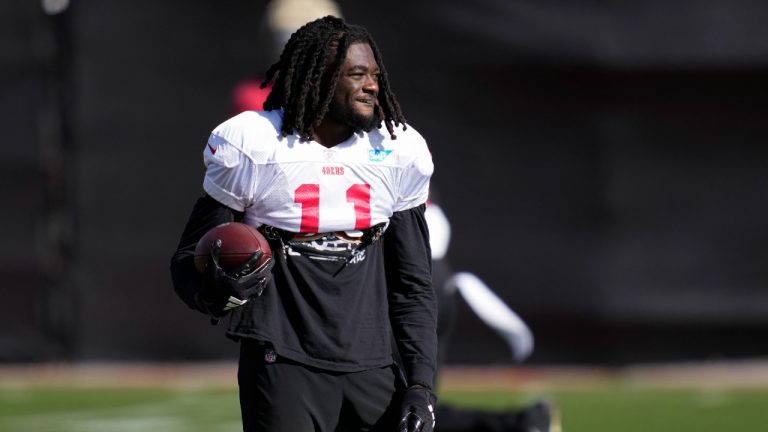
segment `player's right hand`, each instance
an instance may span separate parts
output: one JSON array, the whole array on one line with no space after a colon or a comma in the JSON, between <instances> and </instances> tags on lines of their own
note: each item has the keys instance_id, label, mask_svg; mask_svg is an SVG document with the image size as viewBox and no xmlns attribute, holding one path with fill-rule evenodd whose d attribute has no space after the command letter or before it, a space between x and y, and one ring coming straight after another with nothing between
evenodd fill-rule
<instances>
[{"instance_id":1,"label":"player's right hand","mask_svg":"<svg viewBox=\"0 0 768 432\"><path fill-rule=\"evenodd\" d=\"M215 317L225 316L230 310L245 304L252 298L260 296L272 276L271 271L275 260L271 257L259 266L255 267L263 255L262 251L255 252L247 261L231 272L223 270L219 263L219 257L221 245L221 240L215 240L210 251L208 262L202 275L202 282L199 297L208 313Z\"/></svg>"}]
</instances>

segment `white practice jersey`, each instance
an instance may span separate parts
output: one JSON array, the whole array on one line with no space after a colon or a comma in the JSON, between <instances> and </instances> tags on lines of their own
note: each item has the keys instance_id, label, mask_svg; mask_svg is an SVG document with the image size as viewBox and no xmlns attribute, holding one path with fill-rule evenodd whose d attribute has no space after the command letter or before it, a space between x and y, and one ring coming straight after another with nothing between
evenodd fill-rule
<instances>
[{"instance_id":1,"label":"white practice jersey","mask_svg":"<svg viewBox=\"0 0 768 432\"><path fill-rule=\"evenodd\" d=\"M347 140L329 149L314 141L300 142L296 135L281 137L282 110L264 112L246 111L224 122L213 131L204 150L204 161L207 169L204 181L204 190L215 199L233 209L245 213L244 222L253 226L268 225L290 232L317 233L362 230L380 223L387 223L393 212L410 209L426 202L433 165L430 153L422 136L411 127L396 130L397 140L392 140L386 130L355 133Z\"/></svg>"}]
</instances>

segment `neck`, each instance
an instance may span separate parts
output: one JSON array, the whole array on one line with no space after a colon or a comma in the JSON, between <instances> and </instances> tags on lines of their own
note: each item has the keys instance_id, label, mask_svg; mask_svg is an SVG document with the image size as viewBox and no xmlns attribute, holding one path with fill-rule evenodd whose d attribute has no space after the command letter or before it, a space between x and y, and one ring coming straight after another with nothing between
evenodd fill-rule
<instances>
[{"instance_id":1,"label":"neck","mask_svg":"<svg viewBox=\"0 0 768 432\"><path fill-rule=\"evenodd\" d=\"M348 139L354 132L351 127L337 122L326 116L321 122L319 126L315 129L313 139L322 145L329 148L334 146Z\"/></svg>"}]
</instances>

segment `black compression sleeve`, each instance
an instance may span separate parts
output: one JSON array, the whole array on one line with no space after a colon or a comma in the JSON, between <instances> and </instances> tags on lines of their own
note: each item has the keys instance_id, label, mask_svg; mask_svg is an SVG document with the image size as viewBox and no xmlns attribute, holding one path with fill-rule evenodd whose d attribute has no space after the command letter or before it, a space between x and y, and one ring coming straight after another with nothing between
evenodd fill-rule
<instances>
[{"instance_id":1,"label":"black compression sleeve","mask_svg":"<svg viewBox=\"0 0 768 432\"><path fill-rule=\"evenodd\" d=\"M194 252L197 242L208 230L222 223L242 220L243 214L232 209L220 203L206 194L197 200L181 236L177 249L171 259L170 271L175 291L184 302L192 308L207 313L203 305L196 300L200 285L200 277L194 266Z\"/></svg>"},{"instance_id":2,"label":"black compression sleeve","mask_svg":"<svg viewBox=\"0 0 768 432\"><path fill-rule=\"evenodd\" d=\"M390 317L397 346L409 385L417 383L433 387L436 366L437 348L436 326L437 314L436 300L431 279L431 255L428 230L424 214L425 205L403 211L395 212L385 233L383 244L389 294Z\"/></svg>"}]
</instances>

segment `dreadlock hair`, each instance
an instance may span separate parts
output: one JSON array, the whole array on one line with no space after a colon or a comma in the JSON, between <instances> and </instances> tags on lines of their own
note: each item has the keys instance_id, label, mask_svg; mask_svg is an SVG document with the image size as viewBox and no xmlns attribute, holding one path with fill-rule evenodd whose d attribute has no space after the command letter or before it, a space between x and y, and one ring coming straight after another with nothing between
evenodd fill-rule
<instances>
[{"instance_id":1,"label":"dreadlock hair","mask_svg":"<svg viewBox=\"0 0 768 432\"><path fill-rule=\"evenodd\" d=\"M377 127L384 123L392 138L395 140L394 127L398 125L406 126L406 121L400 107L392 91L379 49L366 29L360 26L347 24L341 19L330 15L306 24L293 33L284 48L279 60L267 70L265 79L261 84L261 88L265 88L274 81L273 87L263 105L265 110L284 108L284 113L281 134L285 136L295 133L304 141L311 140L315 130L320 124L327 112L334 95L348 48L351 44L360 42L369 44L380 69L378 103L376 109Z\"/></svg>"}]
</instances>

